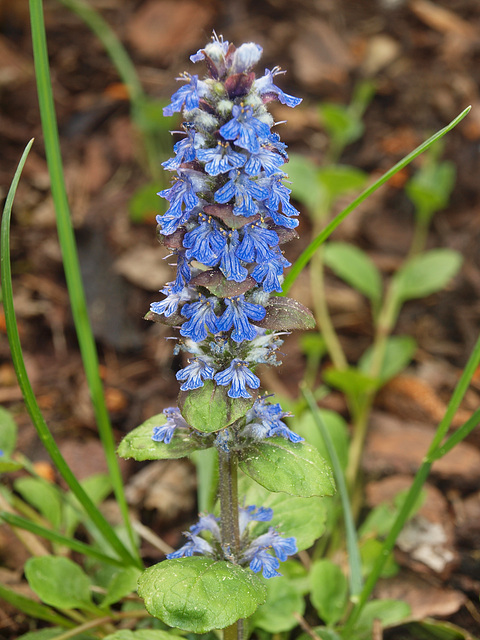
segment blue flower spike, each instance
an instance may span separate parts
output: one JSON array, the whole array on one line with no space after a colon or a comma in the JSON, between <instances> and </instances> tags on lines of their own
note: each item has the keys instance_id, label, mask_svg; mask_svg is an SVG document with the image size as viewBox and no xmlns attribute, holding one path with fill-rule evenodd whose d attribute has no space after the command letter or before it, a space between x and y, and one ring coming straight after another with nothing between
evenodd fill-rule
<instances>
[{"instance_id":1,"label":"blue flower spike","mask_svg":"<svg viewBox=\"0 0 480 640\"><path fill-rule=\"evenodd\" d=\"M198 391L208 379L231 399L250 399L261 384L255 370L258 364L278 365L277 352L282 343L281 333L269 328L272 318L268 313L271 295L281 291L284 269L290 265L280 249L281 238L298 224L298 211L290 202L290 189L283 183L287 175L281 170L288 161L287 148L273 128L275 122L265 106L274 100L290 107L296 107L301 101L282 90L275 82L284 72L275 67L256 79L254 68L262 56L262 46L249 41L238 48L214 33L211 42L191 56L192 62L206 64L208 75L202 79L196 74L185 73L178 79L184 84L175 90L164 115L182 114L182 138L174 144L175 156L163 164L174 175L171 186L158 193L168 201L167 212L157 217L161 236L176 258L176 278L161 290L166 298L151 305L152 319L172 325L177 323L181 338L176 344L175 353L187 352L189 362L175 374L182 392ZM302 439L281 420L285 415L277 405L270 405L261 399L256 401L241 428L217 434L215 446L228 449L238 437L242 442L280 436L295 443ZM169 422L156 430L156 437L165 442L171 440L175 425Z\"/></svg>"}]
</instances>

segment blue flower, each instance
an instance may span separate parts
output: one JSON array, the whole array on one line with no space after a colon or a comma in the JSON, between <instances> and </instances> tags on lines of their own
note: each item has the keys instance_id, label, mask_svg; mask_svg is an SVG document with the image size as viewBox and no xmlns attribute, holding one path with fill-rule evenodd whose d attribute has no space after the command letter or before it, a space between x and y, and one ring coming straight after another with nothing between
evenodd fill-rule
<instances>
[{"instance_id":1,"label":"blue flower","mask_svg":"<svg viewBox=\"0 0 480 640\"><path fill-rule=\"evenodd\" d=\"M251 176L256 176L261 172L262 168L268 176L276 173L285 162L284 158L276 152L271 150L271 146L267 143L262 143L258 152L251 153L244 167L245 172Z\"/></svg>"},{"instance_id":2,"label":"blue flower","mask_svg":"<svg viewBox=\"0 0 480 640\"><path fill-rule=\"evenodd\" d=\"M189 123L184 123L184 128L187 134L185 138L177 142L174 146L174 150L176 154L176 157L162 163L163 167L168 170L177 170L182 163L191 162L195 160L196 156L195 139L196 135L195 128Z\"/></svg>"},{"instance_id":3,"label":"blue flower","mask_svg":"<svg viewBox=\"0 0 480 640\"><path fill-rule=\"evenodd\" d=\"M190 540L177 551L165 555L167 559L174 559L184 557L191 557L195 552L203 555L210 556L214 556L214 550L208 542L202 538L189 532L185 532L185 536Z\"/></svg>"},{"instance_id":4,"label":"blue flower","mask_svg":"<svg viewBox=\"0 0 480 640\"><path fill-rule=\"evenodd\" d=\"M286 187L282 182L282 179L286 177L281 171L271 176L262 180L262 184L268 189L268 198L266 205L270 212L277 212L281 206L283 213L287 216L295 216L300 215L298 211L290 202L290 196L291 190Z\"/></svg>"},{"instance_id":5,"label":"blue flower","mask_svg":"<svg viewBox=\"0 0 480 640\"><path fill-rule=\"evenodd\" d=\"M189 263L185 251L176 251L177 259L177 263L176 265L177 269L176 278L172 290L174 293L181 292L184 288L190 282L191 278L191 273Z\"/></svg>"},{"instance_id":6,"label":"blue flower","mask_svg":"<svg viewBox=\"0 0 480 640\"><path fill-rule=\"evenodd\" d=\"M282 288L279 277L283 275L283 268L291 265L284 257L278 248L277 251L264 261L259 263L252 272L251 275L258 283L263 283L263 289L266 293L270 293L274 291L281 292Z\"/></svg>"},{"instance_id":7,"label":"blue flower","mask_svg":"<svg viewBox=\"0 0 480 640\"><path fill-rule=\"evenodd\" d=\"M208 85L203 81L198 81L198 75L189 76L188 74L184 74L184 79L189 80L189 83L179 88L171 97L171 104L163 109L163 116L171 116L176 112L180 112L184 107L188 110L191 110L199 106L200 97L205 96L208 90Z\"/></svg>"},{"instance_id":8,"label":"blue flower","mask_svg":"<svg viewBox=\"0 0 480 640\"><path fill-rule=\"evenodd\" d=\"M278 560L284 562L288 556L293 555L297 552L297 547L295 537L283 538L274 528L270 527L268 532L254 539L245 551L243 555L243 559L250 562L250 568L255 572L263 571L263 576L268 578L280 575L276 570L280 567ZM272 548L277 557L273 556L266 551Z\"/></svg>"},{"instance_id":9,"label":"blue flower","mask_svg":"<svg viewBox=\"0 0 480 640\"><path fill-rule=\"evenodd\" d=\"M177 372L176 376L177 380L184 381L180 388L183 391L191 390L202 387L205 379L213 379L215 371L204 360L197 358L189 360L189 364L184 368Z\"/></svg>"},{"instance_id":10,"label":"blue flower","mask_svg":"<svg viewBox=\"0 0 480 640\"><path fill-rule=\"evenodd\" d=\"M201 516L196 524L195 524L190 527L190 532L196 535L202 531L207 531L211 532L215 539L219 541L221 540L221 536L220 529L218 523L220 518L216 518L213 514L207 514Z\"/></svg>"},{"instance_id":11,"label":"blue flower","mask_svg":"<svg viewBox=\"0 0 480 640\"><path fill-rule=\"evenodd\" d=\"M229 174L229 181L215 192L215 201L222 204L229 203L231 199L235 199L235 203L233 210L233 214L249 217L255 215L258 211L258 205L253 199L262 201L269 197L268 191L260 185L257 181L253 180L247 175L237 170L232 170Z\"/></svg>"},{"instance_id":12,"label":"blue flower","mask_svg":"<svg viewBox=\"0 0 480 640\"><path fill-rule=\"evenodd\" d=\"M153 431L152 440L159 442L163 442L168 445L171 442L174 432L178 428L189 428L189 426L183 418L178 408L174 407L170 407L163 410L164 415L167 417L167 422L163 425L154 427Z\"/></svg>"},{"instance_id":13,"label":"blue flower","mask_svg":"<svg viewBox=\"0 0 480 640\"><path fill-rule=\"evenodd\" d=\"M260 140L268 138L270 134L270 130L267 124L254 117L252 107L246 106L242 103L241 105L234 105L232 109L233 118L221 127L219 131L222 137L226 140L234 141L236 145L241 147L253 153L258 152L260 148Z\"/></svg>"},{"instance_id":14,"label":"blue flower","mask_svg":"<svg viewBox=\"0 0 480 640\"><path fill-rule=\"evenodd\" d=\"M239 528L240 536L242 536L249 523L253 521L262 522L269 522L273 516L273 511L271 508L263 507L256 507L255 505L251 505L244 508L239 507Z\"/></svg>"},{"instance_id":15,"label":"blue flower","mask_svg":"<svg viewBox=\"0 0 480 640\"><path fill-rule=\"evenodd\" d=\"M301 103L302 99L287 94L274 84L273 81L274 76L280 74L285 73L278 67L276 67L272 70L265 69L265 76L255 80L253 87L261 95L267 98L278 99L281 103L290 107L294 107Z\"/></svg>"},{"instance_id":16,"label":"blue flower","mask_svg":"<svg viewBox=\"0 0 480 640\"><path fill-rule=\"evenodd\" d=\"M243 237L241 243L236 252L237 257L246 262L255 262L259 263L274 257L275 253L268 247L273 247L278 245L279 241L278 235L275 231L267 229L257 223L254 223L243 226Z\"/></svg>"},{"instance_id":17,"label":"blue flower","mask_svg":"<svg viewBox=\"0 0 480 640\"><path fill-rule=\"evenodd\" d=\"M169 189L163 190L157 194L169 201L170 205L166 213L156 218L161 227L163 235L171 235L182 224L187 220L200 201L196 193L201 187L201 182L195 174L198 172L183 170L179 174L174 183Z\"/></svg>"},{"instance_id":18,"label":"blue flower","mask_svg":"<svg viewBox=\"0 0 480 640\"><path fill-rule=\"evenodd\" d=\"M256 399L253 406L247 413L247 424L242 434L252 437L256 440L261 440L275 436L281 436L293 442L303 442L303 438L289 429L281 418L291 415L283 411L279 404L272 404L266 401L267 396Z\"/></svg>"},{"instance_id":19,"label":"blue flower","mask_svg":"<svg viewBox=\"0 0 480 640\"><path fill-rule=\"evenodd\" d=\"M195 63L205 59L207 55L215 64L225 63L224 62L229 49L229 41L224 41L222 35L218 36L214 33L212 38L212 42L207 44L205 48L200 49L194 54L190 56L190 60Z\"/></svg>"},{"instance_id":20,"label":"blue flower","mask_svg":"<svg viewBox=\"0 0 480 640\"><path fill-rule=\"evenodd\" d=\"M199 202L191 176L185 171L180 171L172 186L169 188L158 192L158 195L166 199L170 202L170 209L173 211L181 210L183 205L188 210L193 209Z\"/></svg>"},{"instance_id":21,"label":"blue flower","mask_svg":"<svg viewBox=\"0 0 480 640\"><path fill-rule=\"evenodd\" d=\"M206 297L199 293L199 300L195 302L185 304L181 310L182 315L189 319L188 322L184 323L180 330L181 335L185 337L189 337L196 342L200 342L207 337L207 327L214 335L218 330L217 325L218 319L214 312L214 308L217 301L215 297Z\"/></svg>"},{"instance_id":22,"label":"blue flower","mask_svg":"<svg viewBox=\"0 0 480 640\"><path fill-rule=\"evenodd\" d=\"M266 396L256 400L253 406L247 413L247 424L244 430L244 434L258 440L279 435L290 440L291 442L295 443L303 441L303 438L289 429L281 419L291 414L282 411L279 404L266 403Z\"/></svg>"},{"instance_id":23,"label":"blue flower","mask_svg":"<svg viewBox=\"0 0 480 640\"><path fill-rule=\"evenodd\" d=\"M191 292L187 287L177 292L171 286L175 283L170 283L160 291L167 296L161 301L155 302L150 305L150 309L153 313L167 317L169 317L176 312L180 304L190 299Z\"/></svg>"},{"instance_id":24,"label":"blue flower","mask_svg":"<svg viewBox=\"0 0 480 640\"><path fill-rule=\"evenodd\" d=\"M216 374L214 379L217 384L222 386L231 385L228 391L228 396L232 398L240 398L238 397L249 398L253 397L248 392L246 388L247 386L253 389L257 389L260 385L260 381L258 377L250 371L246 362L235 358L228 368Z\"/></svg>"},{"instance_id":25,"label":"blue flower","mask_svg":"<svg viewBox=\"0 0 480 640\"><path fill-rule=\"evenodd\" d=\"M246 160L246 155L233 150L229 142L223 141L218 141L217 146L213 148L201 149L197 150L197 159L202 162L206 162L205 167L205 171L210 175L215 176L243 166Z\"/></svg>"},{"instance_id":26,"label":"blue flower","mask_svg":"<svg viewBox=\"0 0 480 640\"><path fill-rule=\"evenodd\" d=\"M231 73L244 73L250 70L259 60L262 54L263 50L261 46L252 42L250 43L244 43L234 52L231 67Z\"/></svg>"},{"instance_id":27,"label":"blue flower","mask_svg":"<svg viewBox=\"0 0 480 640\"><path fill-rule=\"evenodd\" d=\"M228 428L224 428L219 431L216 436L214 443L215 448L222 451L226 453L230 453L230 445L231 443L230 432Z\"/></svg>"},{"instance_id":28,"label":"blue flower","mask_svg":"<svg viewBox=\"0 0 480 640\"><path fill-rule=\"evenodd\" d=\"M226 237L226 242L225 247L221 255L221 259L219 268L228 280L233 280L237 282L243 282L248 275L248 271L241 263L236 254L239 243L239 235L237 230L231 230Z\"/></svg>"},{"instance_id":29,"label":"blue flower","mask_svg":"<svg viewBox=\"0 0 480 640\"><path fill-rule=\"evenodd\" d=\"M263 577L267 579L269 578L281 576L282 574L277 571L280 565L278 559L263 549L259 549L252 558L249 564L250 569L256 573L262 571Z\"/></svg>"},{"instance_id":30,"label":"blue flower","mask_svg":"<svg viewBox=\"0 0 480 640\"><path fill-rule=\"evenodd\" d=\"M220 233L217 223L211 218L207 218L204 214L200 214L199 219L200 224L191 231L185 234L183 241L183 246L187 249L186 256L188 260L194 259L207 266L213 266L217 265L220 259L220 255L226 244L225 236Z\"/></svg>"},{"instance_id":31,"label":"blue flower","mask_svg":"<svg viewBox=\"0 0 480 640\"><path fill-rule=\"evenodd\" d=\"M244 295L235 297L225 299L227 307L223 314L219 319L217 323L217 327L219 331L229 331L233 324L235 328L231 335L232 339L237 342L241 342L244 340L253 340L256 336L256 329L247 321L251 319L258 322L265 317L265 308L259 305L253 304L245 301Z\"/></svg>"},{"instance_id":32,"label":"blue flower","mask_svg":"<svg viewBox=\"0 0 480 640\"><path fill-rule=\"evenodd\" d=\"M245 356L245 358L249 363L256 364L264 363L275 366L282 363L278 361L275 351L283 344L283 340L279 337L282 333L271 333L262 328L256 327L257 335L250 343L248 347L248 352Z\"/></svg>"}]
</instances>

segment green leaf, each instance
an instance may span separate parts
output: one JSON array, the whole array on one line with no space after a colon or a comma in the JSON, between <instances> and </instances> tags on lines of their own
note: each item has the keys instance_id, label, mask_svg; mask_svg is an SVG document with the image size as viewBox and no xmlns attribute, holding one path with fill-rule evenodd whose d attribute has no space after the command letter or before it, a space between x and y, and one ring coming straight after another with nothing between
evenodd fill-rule
<instances>
[{"instance_id":1,"label":"green leaf","mask_svg":"<svg viewBox=\"0 0 480 640\"><path fill-rule=\"evenodd\" d=\"M191 279L189 285L192 286L202 286L215 296L220 298L240 296L258 284L251 276L247 276L244 281L239 283L235 281L227 279L219 269L209 269L198 274Z\"/></svg>"},{"instance_id":2,"label":"green leaf","mask_svg":"<svg viewBox=\"0 0 480 640\"><path fill-rule=\"evenodd\" d=\"M107 592L100 606L102 607L107 607L117 602L127 595L136 591L138 579L142 572L135 567L129 567L116 572L111 579L109 583Z\"/></svg>"},{"instance_id":3,"label":"green leaf","mask_svg":"<svg viewBox=\"0 0 480 640\"><path fill-rule=\"evenodd\" d=\"M266 590L260 578L248 569L227 562L201 557L190 557L164 561L146 570L139 579L139 594L145 601L145 605L150 614L162 620L170 626L197 633L204 633L213 629L223 629L241 618L248 618L265 600Z\"/></svg>"},{"instance_id":4,"label":"green leaf","mask_svg":"<svg viewBox=\"0 0 480 640\"><path fill-rule=\"evenodd\" d=\"M276 577L278 578L265 580L267 591L267 598L265 604L260 606L249 620L249 629L259 628L274 634L290 630L298 625L298 620L293 614L295 613L303 615L305 608L305 600L295 587L284 577Z\"/></svg>"},{"instance_id":5,"label":"green leaf","mask_svg":"<svg viewBox=\"0 0 480 640\"><path fill-rule=\"evenodd\" d=\"M312 588L311 595L311 599L321 619L328 625L333 625L340 620L346 608L348 600L348 585L347 580L340 568L329 560L326 559L315 562L311 567L310 576Z\"/></svg>"},{"instance_id":6,"label":"green leaf","mask_svg":"<svg viewBox=\"0 0 480 640\"><path fill-rule=\"evenodd\" d=\"M380 381L384 384L406 368L412 359L417 347L416 341L411 336L389 336L386 341L384 357L379 376ZM372 355L372 350L370 346L364 353L357 364L359 370L368 375L371 367Z\"/></svg>"},{"instance_id":7,"label":"green leaf","mask_svg":"<svg viewBox=\"0 0 480 640\"><path fill-rule=\"evenodd\" d=\"M349 395L356 397L364 396L362 395L377 388L378 384L377 380L369 376L353 367L342 370L331 368L324 371L323 376L325 382L329 385L340 390Z\"/></svg>"},{"instance_id":8,"label":"green leaf","mask_svg":"<svg viewBox=\"0 0 480 640\"><path fill-rule=\"evenodd\" d=\"M344 419L336 412L324 409L319 409L320 415L330 436L339 460L341 466L345 471L348 461L349 435L347 425ZM304 412L299 419L295 419L294 431L306 439L311 444L317 448L321 456L330 462L330 457L320 431L311 412Z\"/></svg>"},{"instance_id":9,"label":"green leaf","mask_svg":"<svg viewBox=\"0 0 480 640\"><path fill-rule=\"evenodd\" d=\"M92 604L90 590L90 579L77 564L65 557L47 556L42 556L29 559L25 565L25 574L30 586L43 602L60 609L81 608L89 609Z\"/></svg>"},{"instance_id":10,"label":"green leaf","mask_svg":"<svg viewBox=\"0 0 480 640\"><path fill-rule=\"evenodd\" d=\"M415 158L431 146L435 142L441 138L461 121L470 112L471 108L470 105L448 125L430 138L401 160L393 167L372 184L370 185L333 219L324 228L312 241L292 266L287 275L283 284L283 295L287 294L293 283L308 263L317 250L330 235L353 210L386 182L407 165Z\"/></svg>"},{"instance_id":11,"label":"green leaf","mask_svg":"<svg viewBox=\"0 0 480 640\"><path fill-rule=\"evenodd\" d=\"M323 103L319 105L319 110L323 126L331 138L333 144L341 149L350 143L358 139L362 136L364 129L363 123L356 113L347 106L335 103Z\"/></svg>"},{"instance_id":12,"label":"green leaf","mask_svg":"<svg viewBox=\"0 0 480 640\"><path fill-rule=\"evenodd\" d=\"M204 385L200 388L188 391L180 391L178 398L178 404L184 420L195 429L204 433L211 433L223 429L244 416L254 403L256 394L252 391L252 399L238 398L233 399L228 396L226 387L217 385L211 380L205 380Z\"/></svg>"},{"instance_id":13,"label":"green leaf","mask_svg":"<svg viewBox=\"0 0 480 640\"><path fill-rule=\"evenodd\" d=\"M18 637L17 640L52 640L65 631L60 627L50 627L52 628L47 628L36 631L29 632Z\"/></svg>"},{"instance_id":14,"label":"green leaf","mask_svg":"<svg viewBox=\"0 0 480 640\"><path fill-rule=\"evenodd\" d=\"M92 503L96 505L100 504L112 491L112 485L110 477L106 474L100 473L98 474L93 474L80 482L81 486ZM79 523L83 520L85 523L90 521L85 515L83 507L73 492L68 492L67 497L67 504L65 504L64 509L65 535L72 535ZM107 553L111 552L106 548Z\"/></svg>"},{"instance_id":15,"label":"green leaf","mask_svg":"<svg viewBox=\"0 0 480 640\"><path fill-rule=\"evenodd\" d=\"M313 628L314 634L322 640L342 640L341 636L337 634L334 630L326 628L322 626L323 627L317 627ZM297 640L311 640L311 636L306 633L302 633Z\"/></svg>"},{"instance_id":16,"label":"green leaf","mask_svg":"<svg viewBox=\"0 0 480 640\"><path fill-rule=\"evenodd\" d=\"M369 538L361 542L360 551L362 562L362 571L364 576L370 575L371 571L382 551L383 543L374 538ZM380 577L388 578L393 577L398 573L399 567L395 561L392 552L388 557L383 567Z\"/></svg>"},{"instance_id":17,"label":"green leaf","mask_svg":"<svg viewBox=\"0 0 480 640\"><path fill-rule=\"evenodd\" d=\"M295 586L297 592L305 596L310 592L310 581L308 572L304 565L300 562L289 557L286 561L281 563L281 572L291 584Z\"/></svg>"},{"instance_id":18,"label":"green leaf","mask_svg":"<svg viewBox=\"0 0 480 640\"><path fill-rule=\"evenodd\" d=\"M29 632L25 634L18 637L17 640L53 640L59 636L65 634L65 629L58 627L49 627L51 628L46 628L36 631ZM75 634L75 640L95 640L95 636L85 633Z\"/></svg>"},{"instance_id":19,"label":"green leaf","mask_svg":"<svg viewBox=\"0 0 480 640\"><path fill-rule=\"evenodd\" d=\"M62 502L58 488L45 480L40 478L28 477L18 478L14 483L14 488L24 499L28 503L34 507L52 524L55 529L59 529L62 519Z\"/></svg>"},{"instance_id":20,"label":"green leaf","mask_svg":"<svg viewBox=\"0 0 480 640\"><path fill-rule=\"evenodd\" d=\"M76 625L72 621L64 617L55 611L37 601L26 597L6 587L0 583L0 599L4 600L19 610L31 617L46 621L59 626L70 628Z\"/></svg>"},{"instance_id":21,"label":"green leaf","mask_svg":"<svg viewBox=\"0 0 480 640\"><path fill-rule=\"evenodd\" d=\"M18 636L17 640L54 640L65 633L65 630L60 627L50 627L47 629L41 629L38 631L30 631L22 636ZM89 633L75 633L75 640L95 640L95 636L90 635Z\"/></svg>"},{"instance_id":22,"label":"green leaf","mask_svg":"<svg viewBox=\"0 0 480 640\"><path fill-rule=\"evenodd\" d=\"M426 619L420 622L410 624L408 628L420 638L427 640L478 640L478 636L472 636L470 632L451 623L442 620Z\"/></svg>"},{"instance_id":23,"label":"green leaf","mask_svg":"<svg viewBox=\"0 0 480 640\"><path fill-rule=\"evenodd\" d=\"M17 435L17 426L10 412L0 406L0 451L3 452L3 456L10 457L14 450L16 445Z\"/></svg>"},{"instance_id":24,"label":"green leaf","mask_svg":"<svg viewBox=\"0 0 480 640\"><path fill-rule=\"evenodd\" d=\"M306 330L314 328L316 324L315 319L311 311L298 301L285 297L273 297L268 302L266 307L266 314L263 320L255 323L258 326L266 329L279 331L288 331L296 329Z\"/></svg>"},{"instance_id":25,"label":"green leaf","mask_svg":"<svg viewBox=\"0 0 480 640\"><path fill-rule=\"evenodd\" d=\"M439 163L429 161L406 183L405 189L406 193L415 205L417 215L424 220L428 221L434 213L446 207L449 201L450 195L455 183L456 172L455 165L451 162L447 161Z\"/></svg>"},{"instance_id":26,"label":"green leaf","mask_svg":"<svg viewBox=\"0 0 480 640\"><path fill-rule=\"evenodd\" d=\"M132 458L138 461L181 458L187 456L193 451L200 448L199 442L192 435L175 432L171 441L169 444L152 440L153 431L154 427L163 425L167 419L163 413L151 417L124 437L119 446L117 452L120 457L125 458Z\"/></svg>"},{"instance_id":27,"label":"green leaf","mask_svg":"<svg viewBox=\"0 0 480 640\"><path fill-rule=\"evenodd\" d=\"M134 194L130 199L128 203L128 207L130 219L134 222L142 222L148 219L154 218L157 213L163 214L166 209L164 202L157 194L159 187L158 182L154 182L144 185L136 190Z\"/></svg>"},{"instance_id":28,"label":"green leaf","mask_svg":"<svg viewBox=\"0 0 480 640\"><path fill-rule=\"evenodd\" d=\"M273 437L249 447L244 451L239 466L244 473L270 491L287 493L291 495L304 497L319 496L329 496L334 494L335 488L332 472L329 466L314 447L306 443L293 443L281 437Z\"/></svg>"},{"instance_id":29,"label":"green leaf","mask_svg":"<svg viewBox=\"0 0 480 640\"><path fill-rule=\"evenodd\" d=\"M23 468L23 463L12 460L7 457L0 457L0 473L4 473L18 470Z\"/></svg>"},{"instance_id":30,"label":"green leaf","mask_svg":"<svg viewBox=\"0 0 480 640\"><path fill-rule=\"evenodd\" d=\"M192 453L190 459L195 463L197 478L197 499L199 512L212 512L214 507L217 496L218 476L219 472L218 467L218 454L216 448L212 448L204 450L198 450Z\"/></svg>"},{"instance_id":31,"label":"green leaf","mask_svg":"<svg viewBox=\"0 0 480 640\"><path fill-rule=\"evenodd\" d=\"M456 251L446 248L440 248L424 253L409 260L393 277L392 284L395 288L396 297L401 302L411 299L424 297L432 294L444 288L448 283L458 272L462 263L462 255Z\"/></svg>"},{"instance_id":32,"label":"green leaf","mask_svg":"<svg viewBox=\"0 0 480 640\"><path fill-rule=\"evenodd\" d=\"M242 228L246 225L260 219L260 215L256 214L248 217L236 215L233 212L233 205L225 204L213 204L204 206L204 211L207 215L211 215L223 221L226 225L232 229L237 229Z\"/></svg>"},{"instance_id":33,"label":"green leaf","mask_svg":"<svg viewBox=\"0 0 480 640\"><path fill-rule=\"evenodd\" d=\"M408 618L411 612L410 607L406 602L390 599L383 600L374 600L367 602L362 611L355 626L356 637L363 638L370 638L373 626L373 622L377 619L381 621L383 627L395 626Z\"/></svg>"},{"instance_id":34,"label":"green leaf","mask_svg":"<svg viewBox=\"0 0 480 640\"><path fill-rule=\"evenodd\" d=\"M327 192L324 186L320 184L317 177L318 171L318 167L310 158L292 152L289 156L288 171L289 181L291 182L292 196L307 207L313 213L318 210L323 211L327 206Z\"/></svg>"},{"instance_id":35,"label":"green leaf","mask_svg":"<svg viewBox=\"0 0 480 640\"><path fill-rule=\"evenodd\" d=\"M295 536L297 547L299 551L309 548L325 532L326 514L326 498L318 497L306 498L270 492L249 478L243 476L240 480L239 493L245 495L245 504L259 504L265 507L273 509L273 519L267 523L257 522L251 529L252 538L265 533L271 525L285 537Z\"/></svg>"},{"instance_id":36,"label":"green leaf","mask_svg":"<svg viewBox=\"0 0 480 640\"><path fill-rule=\"evenodd\" d=\"M359 169L351 166L343 165L330 165L318 168L317 179L328 194L329 202L332 204L340 197L352 191L358 190L363 187L368 177L366 173Z\"/></svg>"},{"instance_id":37,"label":"green leaf","mask_svg":"<svg viewBox=\"0 0 480 640\"><path fill-rule=\"evenodd\" d=\"M119 630L105 637L104 640L171 640L179 637L178 635L164 630L143 629L134 631L128 630Z\"/></svg>"},{"instance_id":38,"label":"green leaf","mask_svg":"<svg viewBox=\"0 0 480 640\"><path fill-rule=\"evenodd\" d=\"M366 253L357 247L341 242L330 242L325 246L324 255L325 264L332 269L335 274L346 282L355 289L359 291L371 300L376 305L382 297L382 280L380 272Z\"/></svg>"}]
</instances>

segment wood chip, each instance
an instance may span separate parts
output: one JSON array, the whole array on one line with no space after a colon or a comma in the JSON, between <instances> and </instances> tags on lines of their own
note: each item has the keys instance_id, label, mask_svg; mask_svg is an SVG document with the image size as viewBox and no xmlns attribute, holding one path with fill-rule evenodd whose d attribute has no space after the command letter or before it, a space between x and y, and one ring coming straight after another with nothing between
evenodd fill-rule
<instances>
[{"instance_id":1,"label":"wood chip","mask_svg":"<svg viewBox=\"0 0 480 640\"><path fill-rule=\"evenodd\" d=\"M395 474L407 474L414 473L418 470L429 447L434 434L434 429L422 424L404 421L380 412L374 412L363 458L363 467L369 476L378 477L387 476ZM452 486L467 490L478 487L480 483L480 453L477 448L462 441L445 456L433 464L431 473L433 477L448 481Z\"/></svg>"},{"instance_id":2,"label":"wood chip","mask_svg":"<svg viewBox=\"0 0 480 640\"><path fill-rule=\"evenodd\" d=\"M410 572L404 571L392 578L379 580L375 590L375 597L382 599L397 599L407 602L411 608L411 619L416 620L422 620L429 616L447 616L457 612L467 599L466 595L458 591L440 587Z\"/></svg>"}]
</instances>

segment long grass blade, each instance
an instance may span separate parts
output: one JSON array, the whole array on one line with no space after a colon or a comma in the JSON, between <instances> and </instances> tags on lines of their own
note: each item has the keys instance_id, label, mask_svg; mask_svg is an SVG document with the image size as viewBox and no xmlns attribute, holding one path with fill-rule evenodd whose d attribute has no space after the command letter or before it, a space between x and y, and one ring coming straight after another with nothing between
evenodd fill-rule
<instances>
[{"instance_id":1,"label":"long grass blade","mask_svg":"<svg viewBox=\"0 0 480 640\"><path fill-rule=\"evenodd\" d=\"M331 234L350 213L360 204L399 171L406 166L422 153L456 126L469 112L471 108L470 105L445 127L436 133L397 163L394 166L360 194L355 200L336 216L308 246L302 253L292 266L285 278L282 289L282 295L286 295L296 279L308 263L316 251Z\"/></svg>"},{"instance_id":2,"label":"long grass blade","mask_svg":"<svg viewBox=\"0 0 480 640\"><path fill-rule=\"evenodd\" d=\"M41 440L52 460L74 494L97 527L104 538L121 558L129 565L137 562L116 535L112 528L87 495L63 458L46 424L33 392L25 366L17 325L13 299L10 258L10 226L12 206L21 173L29 151L33 142L33 139L27 146L22 156L7 196L2 218L0 239L1 247L1 279L6 325L13 363L17 377L29 414Z\"/></svg>"},{"instance_id":3,"label":"long grass blade","mask_svg":"<svg viewBox=\"0 0 480 640\"><path fill-rule=\"evenodd\" d=\"M93 547L74 538L65 536L48 528L37 524L23 517L5 512L0 512L0 518L10 526L19 528L30 532L43 538L48 540L53 543L65 546L72 550L95 559L115 566L124 567L125 565L123 561L104 554Z\"/></svg>"},{"instance_id":4,"label":"long grass blade","mask_svg":"<svg viewBox=\"0 0 480 640\"><path fill-rule=\"evenodd\" d=\"M355 602L362 589L362 578L361 561L354 521L344 474L334 446L332 440L319 411L315 400L312 394L306 387L302 387L302 393L308 405L323 439L331 461L334 475L340 497L345 527L347 548L348 554L350 590L351 599Z\"/></svg>"},{"instance_id":5,"label":"long grass blade","mask_svg":"<svg viewBox=\"0 0 480 640\"><path fill-rule=\"evenodd\" d=\"M382 546L381 551L360 594L357 604L352 611L343 630L343 636L346 640L350 637L354 637L353 630L362 610L374 588L379 578L388 557L392 550L399 535L411 513L430 471L433 462L439 457L438 453L445 447L445 454L449 442L455 444L461 440L457 434L461 433L462 439L468 435L478 418L478 411L469 419L465 425L442 446L438 446L449 427L455 413L459 406L475 372L480 365L480 337L479 337L450 401L443 420L441 421L427 453L417 473L394 523Z\"/></svg>"},{"instance_id":6,"label":"long grass blade","mask_svg":"<svg viewBox=\"0 0 480 640\"><path fill-rule=\"evenodd\" d=\"M132 552L136 554L135 540L129 517L120 469L115 451L115 444L100 377L96 347L89 319L72 223L65 185L50 75L42 4L42 0L30 0L30 9L35 70L43 131L59 238L68 290L83 363L93 405L100 436L103 446L115 495L118 502L129 538ZM137 554L136 563L140 566L141 562Z\"/></svg>"},{"instance_id":7,"label":"long grass blade","mask_svg":"<svg viewBox=\"0 0 480 640\"><path fill-rule=\"evenodd\" d=\"M432 457L436 460L442 458L460 442L466 438L469 433L480 424L480 408L453 434L441 445L433 452Z\"/></svg>"}]
</instances>

